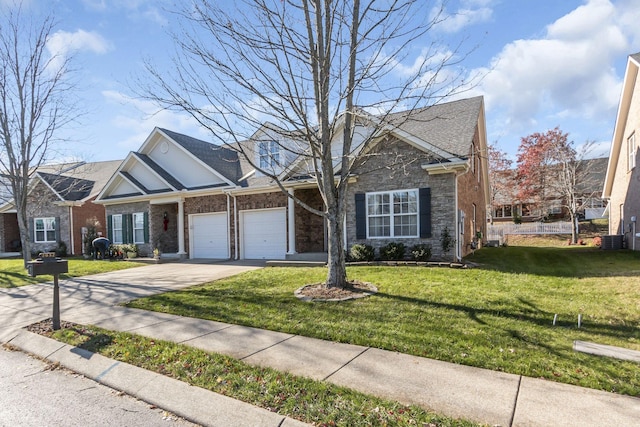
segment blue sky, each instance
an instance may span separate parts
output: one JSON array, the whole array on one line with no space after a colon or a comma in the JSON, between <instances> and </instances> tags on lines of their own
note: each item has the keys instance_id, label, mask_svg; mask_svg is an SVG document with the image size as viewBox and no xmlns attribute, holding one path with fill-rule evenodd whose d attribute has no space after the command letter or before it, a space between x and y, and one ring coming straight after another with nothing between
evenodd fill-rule
<instances>
[{"instance_id":1,"label":"blue sky","mask_svg":"<svg viewBox=\"0 0 640 427\"><path fill-rule=\"evenodd\" d=\"M640 6L632 0L459 0L448 2L447 11L450 17L435 30L443 39L468 37L467 48L478 46L462 63L467 76L482 74L485 78L468 94L485 96L488 140L514 156L522 136L560 126L577 145L591 140L599 144L597 154L608 154L627 56L640 50ZM59 26L49 45L52 51L75 53L80 102L79 107L86 112L74 129L66 132L73 141L63 156L90 161L122 159L131 151L138 149L155 125L213 142L210 136L186 115L165 111L157 112L156 106L132 96L131 85L136 76L144 76L143 58L148 58L160 67L170 67L169 61L173 47L168 31L176 27L175 19L167 10L175 3L171 0L57 0L54 7ZM37 14L50 0L24 0L24 8ZM410 68L412 60L409 56L405 65ZM13 0L0 0L4 4Z\"/></svg>"}]
</instances>

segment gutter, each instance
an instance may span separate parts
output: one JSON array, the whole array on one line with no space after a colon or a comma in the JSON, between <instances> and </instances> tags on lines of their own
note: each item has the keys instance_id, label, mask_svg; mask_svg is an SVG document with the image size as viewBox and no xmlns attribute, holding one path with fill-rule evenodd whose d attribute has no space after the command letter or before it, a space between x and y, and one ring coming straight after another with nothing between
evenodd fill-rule
<instances>
[{"instance_id":1,"label":"gutter","mask_svg":"<svg viewBox=\"0 0 640 427\"><path fill-rule=\"evenodd\" d=\"M456 161L444 163L426 164L421 165L421 168L426 171L430 175L436 175L450 173L456 173L456 174L469 172L468 171L470 167L467 160L459 160L461 161Z\"/></svg>"}]
</instances>

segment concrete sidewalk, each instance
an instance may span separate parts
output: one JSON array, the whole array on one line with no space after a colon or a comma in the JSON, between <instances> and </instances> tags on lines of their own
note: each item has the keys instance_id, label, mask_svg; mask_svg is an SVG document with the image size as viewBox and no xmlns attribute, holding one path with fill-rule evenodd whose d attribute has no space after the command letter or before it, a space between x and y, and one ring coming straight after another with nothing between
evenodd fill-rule
<instances>
[{"instance_id":1,"label":"concrete sidewalk","mask_svg":"<svg viewBox=\"0 0 640 427\"><path fill-rule=\"evenodd\" d=\"M232 274L226 266L193 273L193 277L187 277L191 266L183 271L171 264L177 271L155 270L144 267L115 278L112 274L102 278L90 277L81 280L93 284L87 287L80 282L63 287L66 296L61 298L64 320L173 341L210 351L229 355L255 365L265 366L340 385L407 404L417 404L441 414L498 426L638 426L640 418L640 399L537 379L437 361L378 349L337 343L253 328L113 306L117 302L195 283L210 274ZM207 425L295 425L299 422L277 415L272 419L260 409L182 384L155 374L79 350L14 327L0 331L10 344L63 365L196 422ZM12 319L0 314L0 322L7 321L15 326L50 316L50 293L27 286L23 295L9 301L0 294L0 306L21 306ZM153 288L145 284L153 273L163 280ZM240 424L245 417L252 417L249 424ZM71 305L66 297L77 303Z\"/></svg>"}]
</instances>

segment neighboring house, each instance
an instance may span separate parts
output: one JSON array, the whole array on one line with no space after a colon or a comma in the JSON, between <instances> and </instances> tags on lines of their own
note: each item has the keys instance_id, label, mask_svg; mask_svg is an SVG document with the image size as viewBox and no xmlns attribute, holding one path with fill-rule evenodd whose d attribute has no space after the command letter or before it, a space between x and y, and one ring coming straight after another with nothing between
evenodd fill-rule
<instances>
[{"instance_id":1,"label":"neighboring house","mask_svg":"<svg viewBox=\"0 0 640 427\"><path fill-rule=\"evenodd\" d=\"M542 207L531 201L518 201L518 183L515 170L508 170L493 174L500 183L491 183L493 189L500 188L499 192L494 192L494 199L492 203L492 218L494 222L511 222L517 219L524 222L539 221L543 219L562 219L569 218L569 213L566 207L567 202L559 192L554 195L554 190L551 185L549 191L550 195ZM601 197L601 190L604 182L608 162L608 158L598 158L596 159L585 159L579 161L576 175L579 180L579 185L577 185L579 213L579 217L588 220L602 218L608 202Z\"/></svg>"},{"instance_id":2,"label":"neighboring house","mask_svg":"<svg viewBox=\"0 0 640 427\"><path fill-rule=\"evenodd\" d=\"M640 67L640 52L629 56L626 69L614 130L608 166L603 189L602 197L609 200L608 210L609 218L609 234L614 235L623 235L626 246L631 249L640 250L640 240L638 236L637 218L640 217L640 169L638 165L638 145L640 141L640 84L638 80L638 71Z\"/></svg>"},{"instance_id":3,"label":"neighboring house","mask_svg":"<svg viewBox=\"0 0 640 427\"><path fill-rule=\"evenodd\" d=\"M324 220L289 199L270 178L257 171L232 147L222 147L164 129L155 128L137 152L130 153L95 201L104 204L107 212L108 235L114 243L136 243L141 254L151 254L155 247L166 256L223 259L300 259L306 255L327 253L327 234ZM367 148L353 168L349 189L344 244L347 249L357 242L379 247L389 242L401 242L410 247L419 243L431 244L435 256L442 255L440 239L446 227L457 244L448 255L460 258L470 252L477 231L484 232L489 201L485 120L483 98L477 97L392 115L387 125ZM282 132L274 132L274 125L265 124L249 140L236 145L252 157L253 163L280 176L286 190L311 207L323 211L324 204L306 160L291 155L283 146L304 150L304 144L293 133L285 140ZM370 130L362 120L355 131L356 147ZM336 134L334 151L339 153L341 136Z\"/></svg>"},{"instance_id":4,"label":"neighboring house","mask_svg":"<svg viewBox=\"0 0 640 427\"><path fill-rule=\"evenodd\" d=\"M68 255L78 255L83 253L83 232L87 225L87 221L95 218L100 225L96 230L103 233L106 220L104 206L92 202L107 181L114 173L122 161L80 162L65 164L41 166L31 178L28 198L27 217L32 252L54 251L61 245L65 245ZM14 244L8 245L8 242L20 241L15 207L9 202L0 208L0 222L3 226L1 230L5 242L5 251L13 251L17 249Z\"/></svg>"}]
</instances>

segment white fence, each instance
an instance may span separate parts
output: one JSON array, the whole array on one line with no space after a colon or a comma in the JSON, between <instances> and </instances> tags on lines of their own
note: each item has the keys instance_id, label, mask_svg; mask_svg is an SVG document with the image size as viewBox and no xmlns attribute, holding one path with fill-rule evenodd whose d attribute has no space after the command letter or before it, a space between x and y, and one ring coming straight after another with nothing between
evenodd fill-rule
<instances>
[{"instance_id":1,"label":"white fence","mask_svg":"<svg viewBox=\"0 0 640 427\"><path fill-rule=\"evenodd\" d=\"M522 224L508 223L500 223L488 224L487 231L487 240L497 240L501 244L503 241L505 235L514 234L526 235L545 234L571 234L572 230L571 222L558 222L548 223L535 222Z\"/></svg>"}]
</instances>

